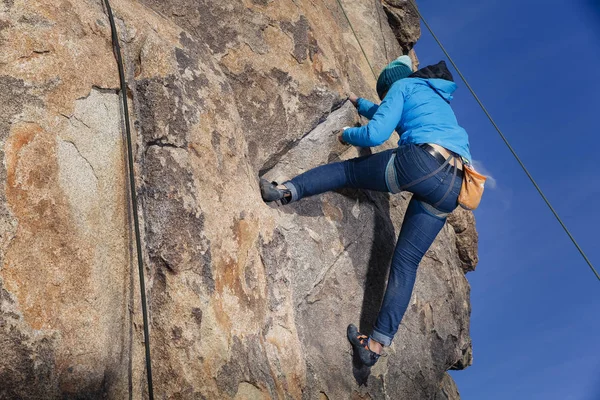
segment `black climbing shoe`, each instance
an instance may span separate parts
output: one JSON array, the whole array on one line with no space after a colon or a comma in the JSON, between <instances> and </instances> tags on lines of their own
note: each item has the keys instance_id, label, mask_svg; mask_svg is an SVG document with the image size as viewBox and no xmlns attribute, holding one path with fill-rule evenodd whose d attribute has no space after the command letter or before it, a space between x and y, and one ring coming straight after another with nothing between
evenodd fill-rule
<instances>
[{"instance_id":1,"label":"black climbing shoe","mask_svg":"<svg viewBox=\"0 0 600 400\"><path fill-rule=\"evenodd\" d=\"M261 194L263 201L268 202L279 201L283 204L288 204L291 200L291 194L290 190L286 189L281 189L276 186L278 186L277 182L270 182L266 180L261 178L260 181L260 186Z\"/></svg>"},{"instance_id":2,"label":"black climbing shoe","mask_svg":"<svg viewBox=\"0 0 600 400\"><path fill-rule=\"evenodd\" d=\"M354 356L361 363L365 366L370 367L376 363L380 357L380 355L372 351L368 347L368 337L360 333L357 328L354 324L350 324L347 329L347 336L353 348Z\"/></svg>"}]
</instances>

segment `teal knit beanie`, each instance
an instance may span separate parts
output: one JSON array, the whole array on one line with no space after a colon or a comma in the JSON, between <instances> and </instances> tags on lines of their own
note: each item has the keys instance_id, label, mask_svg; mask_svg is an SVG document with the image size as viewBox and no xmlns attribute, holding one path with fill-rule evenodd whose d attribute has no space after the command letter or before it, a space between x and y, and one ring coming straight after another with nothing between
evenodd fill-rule
<instances>
[{"instance_id":1,"label":"teal knit beanie","mask_svg":"<svg viewBox=\"0 0 600 400\"><path fill-rule=\"evenodd\" d=\"M377 81L376 89L380 99L383 100L384 95L392 85L396 81L407 77L413 73L412 68L412 62L409 56L404 55L399 57L386 66L381 72Z\"/></svg>"}]
</instances>

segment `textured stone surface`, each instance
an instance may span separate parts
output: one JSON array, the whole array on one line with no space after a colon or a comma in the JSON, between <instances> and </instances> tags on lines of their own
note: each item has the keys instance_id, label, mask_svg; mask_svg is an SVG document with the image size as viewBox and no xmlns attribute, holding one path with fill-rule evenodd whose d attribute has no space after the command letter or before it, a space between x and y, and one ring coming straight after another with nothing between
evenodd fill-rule
<instances>
[{"instance_id":1,"label":"textured stone surface","mask_svg":"<svg viewBox=\"0 0 600 400\"><path fill-rule=\"evenodd\" d=\"M460 400L460 395L455 383L451 376L449 374L445 374L440 386L440 390L436 396L434 400Z\"/></svg>"},{"instance_id":2,"label":"textured stone surface","mask_svg":"<svg viewBox=\"0 0 600 400\"><path fill-rule=\"evenodd\" d=\"M113 0L125 62L135 147L137 186L149 304L155 394L160 398L237 399L456 398L447 370L465 368L471 363L469 287L464 272L475 268L477 240L472 214L456 212L423 260L408 313L389 352L371 371L354 371L344 328L353 321L368 331L373 324L382 295L390 259L409 197L348 190L319 196L279 209L262 204L258 190L258 175L281 180L318 165L372 151L342 146L335 138L335 130L360 122L355 110L343 100L348 90L375 99L375 79L340 8L333 1L209 0ZM142 331L135 254L131 235L117 69L112 51L108 21L100 0L0 2L0 144L3 160L0 173L0 398L142 398L146 397ZM376 73L390 60L413 47L419 29L403 2L342 2Z\"/></svg>"},{"instance_id":3,"label":"textured stone surface","mask_svg":"<svg viewBox=\"0 0 600 400\"><path fill-rule=\"evenodd\" d=\"M459 208L449 216L448 223L453 227L456 234L456 244L463 269L466 272L474 271L479 260L478 257L478 234L475 228L475 221L473 212Z\"/></svg>"},{"instance_id":4,"label":"textured stone surface","mask_svg":"<svg viewBox=\"0 0 600 400\"><path fill-rule=\"evenodd\" d=\"M412 0L382 0L383 7L388 17L389 24L394 33L395 37L402 46L403 51L406 52L413 49L414 45L418 40L421 34L418 13L415 11L416 1Z\"/></svg>"}]
</instances>

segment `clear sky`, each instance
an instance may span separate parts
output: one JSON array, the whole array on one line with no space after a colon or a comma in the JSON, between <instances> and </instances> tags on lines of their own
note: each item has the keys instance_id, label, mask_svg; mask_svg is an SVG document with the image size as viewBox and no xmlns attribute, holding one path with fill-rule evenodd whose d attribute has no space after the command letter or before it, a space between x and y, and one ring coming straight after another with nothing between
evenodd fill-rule
<instances>
[{"instance_id":1,"label":"clear sky","mask_svg":"<svg viewBox=\"0 0 600 400\"><path fill-rule=\"evenodd\" d=\"M452 372L464 400L542 399L547 400L600 400L600 284L541 199L464 85L455 74L458 86L453 106L460 122L470 134L472 155L495 177L496 187L487 189L481 206L476 212L480 260L476 271L469 274L472 308L471 331L474 349L474 365L464 371ZM418 0L419 8L461 69L596 267L600 267L600 0L535 0L473 1ZM439 61L444 56L423 25L423 36L415 48L423 66Z\"/></svg>"}]
</instances>

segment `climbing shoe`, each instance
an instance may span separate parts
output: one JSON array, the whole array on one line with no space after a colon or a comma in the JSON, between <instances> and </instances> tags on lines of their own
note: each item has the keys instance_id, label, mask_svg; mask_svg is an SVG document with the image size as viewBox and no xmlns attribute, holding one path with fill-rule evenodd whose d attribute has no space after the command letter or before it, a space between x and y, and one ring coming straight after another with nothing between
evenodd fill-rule
<instances>
[{"instance_id":1,"label":"climbing shoe","mask_svg":"<svg viewBox=\"0 0 600 400\"><path fill-rule=\"evenodd\" d=\"M357 328L354 324L350 324L347 329L347 336L353 348L354 355L355 359L361 363L365 366L371 367L377 362L380 357L380 355L370 350L368 346L368 337L360 333Z\"/></svg>"},{"instance_id":2,"label":"climbing shoe","mask_svg":"<svg viewBox=\"0 0 600 400\"><path fill-rule=\"evenodd\" d=\"M282 205L287 204L291 201L292 197L291 195L291 191L287 189L280 189L277 182L270 182L266 180L261 178L260 182L260 186L261 194L263 201L268 202L280 201Z\"/></svg>"}]
</instances>

